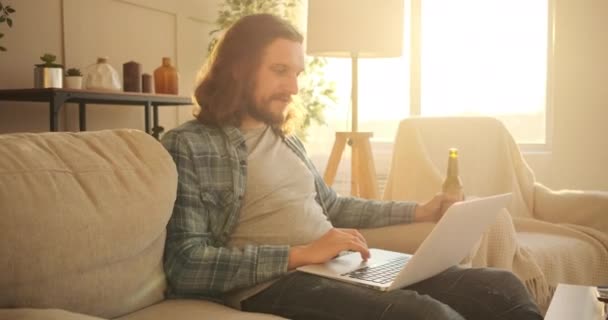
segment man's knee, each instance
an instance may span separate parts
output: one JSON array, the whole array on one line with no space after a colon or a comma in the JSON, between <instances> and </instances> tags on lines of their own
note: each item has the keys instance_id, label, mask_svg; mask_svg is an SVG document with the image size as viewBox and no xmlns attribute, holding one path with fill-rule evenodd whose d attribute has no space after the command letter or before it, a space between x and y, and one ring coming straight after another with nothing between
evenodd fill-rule
<instances>
[{"instance_id":1,"label":"man's knee","mask_svg":"<svg viewBox=\"0 0 608 320\"><path fill-rule=\"evenodd\" d=\"M488 295L492 295L496 297L497 306L503 305L502 310L511 317L519 319L541 319L540 312L538 307L523 283L515 274L507 270L492 268L483 268L481 269L475 269L479 276L479 280L486 283L488 290Z\"/></svg>"},{"instance_id":2,"label":"man's knee","mask_svg":"<svg viewBox=\"0 0 608 320\"><path fill-rule=\"evenodd\" d=\"M388 306L382 314L381 319L429 319L436 320L440 319L453 320L465 320L461 315L449 306L441 302L426 294L421 295L415 291L409 290L396 290L383 294L384 300Z\"/></svg>"},{"instance_id":3,"label":"man's knee","mask_svg":"<svg viewBox=\"0 0 608 320\"><path fill-rule=\"evenodd\" d=\"M504 288L508 292L512 292L517 293L522 291L527 292L525 287L523 283L515 274L510 271L502 269L492 268L482 268L473 270L478 270L480 279L496 288Z\"/></svg>"}]
</instances>

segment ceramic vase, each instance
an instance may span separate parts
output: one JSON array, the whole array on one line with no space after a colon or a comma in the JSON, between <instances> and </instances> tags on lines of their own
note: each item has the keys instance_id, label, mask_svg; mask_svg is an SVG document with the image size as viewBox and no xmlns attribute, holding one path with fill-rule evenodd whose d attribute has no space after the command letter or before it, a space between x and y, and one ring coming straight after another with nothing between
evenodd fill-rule
<instances>
[{"instance_id":1,"label":"ceramic vase","mask_svg":"<svg viewBox=\"0 0 608 320\"><path fill-rule=\"evenodd\" d=\"M153 80L152 75L148 74L149 73L145 73L141 75L143 76L142 77L141 81L142 85L142 92L147 93L152 93L154 92L153 87Z\"/></svg>"},{"instance_id":2,"label":"ceramic vase","mask_svg":"<svg viewBox=\"0 0 608 320\"><path fill-rule=\"evenodd\" d=\"M141 64L134 61L130 61L123 64L123 87L125 92L142 92L141 81Z\"/></svg>"},{"instance_id":3,"label":"ceramic vase","mask_svg":"<svg viewBox=\"0 0 608 320\"><path fill-rule=\"evenodd\" d=\"M108 59L104 57L99 57L96 63L87 67L84 83L85 89L100 90L107 90L118 91L122 90L120 78L117 71L108 63Z\"/></svg>"}]
</instances>

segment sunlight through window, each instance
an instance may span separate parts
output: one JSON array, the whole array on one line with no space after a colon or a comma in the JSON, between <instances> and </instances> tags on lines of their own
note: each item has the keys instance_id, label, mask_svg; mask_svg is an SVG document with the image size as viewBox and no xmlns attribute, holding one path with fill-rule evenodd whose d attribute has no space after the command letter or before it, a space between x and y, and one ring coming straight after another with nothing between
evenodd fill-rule
<instances>
[{"instance_id":1,"label":"sunlight through window","mask_svg":"<svg viewBox=\"0 0 608 320\"><path fill-rule=\"evenodd\" d=\"M458 1L442 0L422 0L421 114L425 116L466 115L487 115L496 117L502 120L519 143L545 143L547 58L548 46L548 0L462 0Z\"/></svg>"},{"instance_id":2,"label":"sunlight through window","mask_svg":"<svg viewBox=\"0 0 608 320\"><path fill-rule=\"evenodd\" d=\"M502 120L519 144L546 144L547 105L546 101L549 43L549 0L416 0L421 4L420 116L492 116ZM404 48L402 57L387 59L359 59L359 131L373 131L372 145L380 187L390 164L392 146L400 120L414 114L410 107L411 1L405 0ZM326 126L315 126L309 130L307 147L319 169L323 173L336 131L350 131L351 59L328 58L325 76L337 84L338 106L325 109ZM335 185L337 190L348 191L349 159L342 159Z\"/></svg>"}]
</instances>

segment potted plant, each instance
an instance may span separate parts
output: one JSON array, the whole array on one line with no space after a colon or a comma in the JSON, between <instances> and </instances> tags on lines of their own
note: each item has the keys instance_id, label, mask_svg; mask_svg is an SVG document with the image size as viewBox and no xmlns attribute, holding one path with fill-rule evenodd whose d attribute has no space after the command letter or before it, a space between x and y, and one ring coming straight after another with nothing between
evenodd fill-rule
<instances>
[{"instance_id":1,"label":"potted plant","mask_svg":"<svg viewBox=\"0 0 608 320\"><path fill-rule=\"evenodd\" d=\"M56 56L51 54L46 53L40 58L44 63L40 64L36 64L34 70L34 87L37 88L63 88L63 65L55 63Z\"/></svg>"},{"instance_id":2,"label":"potted plant","mask_svg":"<svg viewBox=\"0 0 608 320\"><path fill-rule=\"evenodd\" d=\"M80 69L76 68L70 68L66 70L65 81L65 88L74 89L82 89L82 80L83 78Z\"/></svg>"}]
</instances>

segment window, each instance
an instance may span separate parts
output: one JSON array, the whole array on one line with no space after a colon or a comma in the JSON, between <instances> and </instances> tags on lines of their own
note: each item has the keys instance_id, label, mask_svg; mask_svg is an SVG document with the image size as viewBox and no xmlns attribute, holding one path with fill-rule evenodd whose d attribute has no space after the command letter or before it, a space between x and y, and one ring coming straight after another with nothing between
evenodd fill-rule
<instances>
[{"instance_id":1,"label":"window","mask_svg":"<svg viewBox=\"0 0 608 320\"><path fill-rule=\"evenodd\" d=\"M359 59L359 130L374 132L372 141L380 190L389 168L392 145L400 119L412 115L435 116L460 115L489 115L501 119L519 144L545 144L547 140L547 79L550 42L550 0L405 0L404 54L401 58L385 59ZM350 59L328 59L327 77L336 80L339 106L326 111L327 126L311 128L307 148L322 173L332 146L334 131L350 131ZM349 167L350 163L349 152L344 152L334 187L348 194ZM410 96L410 79L419 83L419 91ZM410 63L419 63L420 75L410 73ZM412 18L420 17L420 26L410 30ZM421 46L410 48L410 36ZM413 58L415 50L419 50L420 62ZM419 106L413 107L412 98L419 98ZM416 7L421 11L417 16Z\"/></svg>"},{"instance_id":2,"label":"window","mask_svg":"<svg viewBox=\"0 0 608 320\"><path fill-rule=\"evenodd\" d=\"M490 115L502 120L519 143L546 143L546 110L549 4L547 0L422 0L421 19L421 115L427 116L444 115Z\"/></svg>"}]
</instances>

